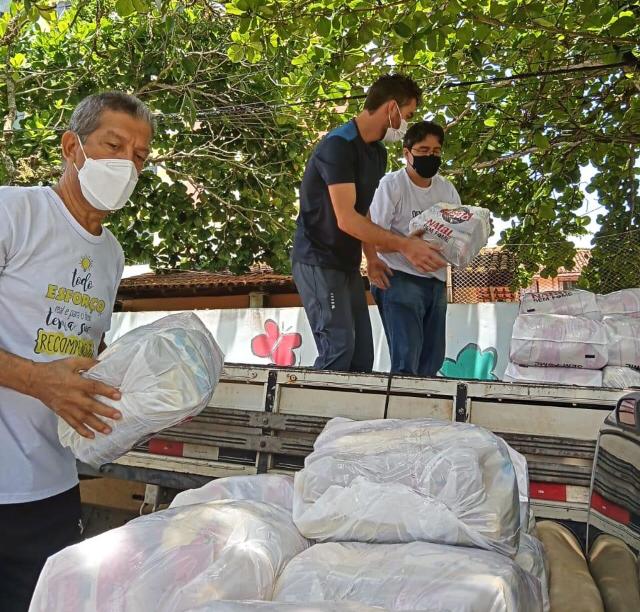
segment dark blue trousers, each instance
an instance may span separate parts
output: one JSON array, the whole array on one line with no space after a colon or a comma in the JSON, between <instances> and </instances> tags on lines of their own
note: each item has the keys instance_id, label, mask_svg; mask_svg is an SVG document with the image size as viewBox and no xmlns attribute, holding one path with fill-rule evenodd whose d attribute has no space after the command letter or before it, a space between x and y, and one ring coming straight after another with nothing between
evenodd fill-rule
<instances>
[{"instance_id":1,"label":"dark blue trousers","mask_svg":"<svg viewBox=\"0 0 640 612\"><path fill-rule=\"evenodd\" d=\"M391 373L435 377L443 363L445 354L447 297L445 283L435 278L426 278L394 270L390 280L391 286L386 291L372 285L372 293L378 306L384 327L391 358Z\"/></svg>"},{"instance_id":2,"label":"dark blue trousers","mask_svg":"<svg viewBox=\"0 0 640 612\"><path fill-rule=\"evenodd\" d=\"M310 265L294 261L292 268L293 277L301 299L313 333L318 352L314 367L323 370L365 372L372 372L374 355L372 331L363 279L359 271L345 271Z\"/></svg>"}]
</instances>

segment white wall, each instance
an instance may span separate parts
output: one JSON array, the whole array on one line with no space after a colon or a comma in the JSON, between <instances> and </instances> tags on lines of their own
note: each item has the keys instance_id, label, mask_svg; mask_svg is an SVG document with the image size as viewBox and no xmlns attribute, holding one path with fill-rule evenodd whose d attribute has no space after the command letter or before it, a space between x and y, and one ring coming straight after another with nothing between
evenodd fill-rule
<instances>
[{"instance_id":1,"label":"white wall","mask_svg":"<svg viewBox=\"0 0 640 612\"><path fill-rule=\"evenodd\" d=\"M240 363L289 365L283 360L291 358L296 366L311 366L317 353L309 325L302 308L201 310L195 311L214 336L225 353L227 362ZM506 367L511 333L518 309L516 304L504 303L452 304L448 305L446 359L443 369L445 375L462 378L500 379ZM114 314L111 329L107 336L107 344L136 326L148 323L171 313L163 312L128 312ZM377 307L370 307L375 347L374 370L389 371L389 353ZM268 357L259 356L255 351L276 346ZM253 341L257 337L265 334L265 324L271 332L272 336ZM298 348L286 349L299 344Z\"/></svg>"}]
</instances>

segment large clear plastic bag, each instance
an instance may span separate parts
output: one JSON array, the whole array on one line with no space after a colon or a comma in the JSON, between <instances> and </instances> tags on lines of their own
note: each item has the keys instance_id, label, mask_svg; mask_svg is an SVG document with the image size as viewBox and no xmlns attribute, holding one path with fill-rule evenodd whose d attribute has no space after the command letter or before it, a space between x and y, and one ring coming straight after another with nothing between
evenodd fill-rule
<instances>
[{"instance_id":1,"label":"large clear plastic bag","mask_svg":"<svg viewBox=\"0 0 640 612\"><path fill-rule=\"evenodd\" d=\"M293 518L300 531L309 538L322 541L407 542L419 540L492 549L513 557L517 549L520 523L518 489L515 471L505 442L487 430L470 424L445 422L431 419L357 421L337 418L330 421L315 442L314 451L305 459L305 468L295 475Z\"/></svg>"},{"instance_id":2,"label":"large clear plastic bag","mask_svg":"<svg viewBox=\"0 0 640 612\"><path fill-rule=\"evenodd\" d=\"M520 304L520 314L553 314L579 316L597 320L601 319L602 315L594 293L582 290L533 292L523 294Z\"/></svg>"},{"instance_id":3,"label":"large clear plastic bag","mask_svg":"<svg viewBox=\"0 0 640 612\"><path fill-rule=\"evenodd\" d=\"M530 518L530 507L529 484L528 466L526 458L521 454L510 446L506 445L515 471L517 484L519 505L520 527L521 531L527 531Z\"/></svg>"},{"instance_id":4,"label":"large clear plastic bag","mask_svg":"<svg viewBox=\"0 0 640 612\"><path fill-rule=\"evenodd\" d=\"M409 226L410 233L424 231L422 238L430 243L434 244L441 248L441 254L448 263L457 267L464 267L469 265L487 243L491 231L490 210L474 206L463 206L447 203L437 203L411 220Z\"/></svg>"},{"instance_id":5,"label":"large clear plastic bag","mask_svg":"<svg viewBox=\"0 0 640 612\"><path fill-rule=\"evenodd\" d=\"M603 383L603 372L600 370L594 370L575 368L522 366L509 362L503 376L503 381L508 382L582 386L601 387Z\"/></svg>"},{"instance_id":6,"label":"large clear plastic bag","mask_svg":"<svg viewBox=\"0 0 640 612\"><path fill-rule=\"evenodd\" d=\"M41 574L31 603L30 612L181 612L213 603L221 599L271 599L276 578L290 560L308 547L309 543L297 531L288 510L271 504L243 501L221 501L166 510L136 519L119 528L107 532L66 549L49 558Z\"/></svg>"},{"instance_id":7,"label":"large clear plastic bag","mask_svg":"<svg viewBox=\"0 0 640 612\"><path fill-rule=\"evenodd\" d=\"M626 316L607 316L603 320L609 342L608 349L609 358L608 363L611 366L622 366L627 367L640 368L640 318L634 318Z\"/></svg>"},{"instance_id":8,"label":"large clear plastic bag","mask_svg":"<svg viewBox=\"0 0 640 612\"><path fill-rule=\"evenodd\" d=\"M293 476L270 474L251 475L227 477L214 480L199 488L187 490L180 493L175 497L170 506L171 508L220 500L246 500L270 503L281 506L291 511L293 504Z\"/></svg>"},{"instance_id":9,"label":"large clear plastic bag","mask_svg":"<svg viewBox=\"0 0 640 612\"><path fill-rule=\"evenodd\" d=\"M117 401L99 396L100 401L119 410L122 414L122 420L109 422L112 432L108 435L97 433L95 439L84 438L65 422L60 419L58 433L61 444L69 448L79 460L95 467L111 462L127 452L144 438L196 415L206 407L218 382L223 366L224 356L213 337L198 317L192 313L180 313L162 318L150 324L136 328L118 339L99 356L99 363L86 372L86 376L118 388L123 396Z\"/></svg>"},{"instance_id":10,"label":"large clear plastic bag","mask_svg":"<svg viewBox=\"0 0 640 612\"><path fill-rule=\"evenodd\" d=\"M619 315L640 318L640 288L631 288L614 292L604 295L598 295L597 300L603 316L614 316Z\"/></svg>"},{"instance_id":11,"label":"large clear plastic bag","mask_svg":"<svg viewBox=\"0 0 640 612\"><path fill-rule=\"evenodd\" d=\"M607 365L608 358L606 330L601 322L580 317L546 314L518 315L513 329L510 353L510 360L518 365L544 367L571 367L587 369L600 369Z\"/></svg>"},{"instance_id":12,"label":"large clear plastic bag","mask_svg":"<svg viewBox=\"0 0 640 612\"><path fill-rule=\"evenodd\" d=\"M370 606L354 602L326 602L294 603L272 602L250 601L217 601L214 606L207 606L189 610L188 612L250 612L254 610L261 612L384 612L384 608Z\"/></svg>"},{"instance_id":13,"label":"large clear plastic bag","mask_svg":"<svg viewBox=\"0 0 640 612\"><path fill-rule=\"evenodd\" d=\"M631 368L616 366L606 366L603 371L603 386L610 388L625 389L635 387L640 387L640 370Z\"/></svg>"},{"instance_id":14,"label":"large clear plastic bag","mask_svg":"<svg viewBox=\"0 0 640 612\"><path fill-rule=\"evenodd\" d=\"M291 561L279 578L274 595L274 600L283 602L354 601L383 607L388 610L426 610L432 612L541 612L543 607L540 582L506 556L490 551L420 542L401 544L329 543L315 545Z\"/></svg>"},{"instance_id":15,"label":"large clear plastic bag","mask_svg":"<svg viewBox=\"0 0 640 612\"><path fill-rule=\"evenodd\" d=\"M544 547L538 538L530 534L523 531L521 534L519 548L514 560L520 567L534 576L540 581L542 599L544 612L549 612L550 608L548 580L548 564Z\"/></svg>"}]
</instances>

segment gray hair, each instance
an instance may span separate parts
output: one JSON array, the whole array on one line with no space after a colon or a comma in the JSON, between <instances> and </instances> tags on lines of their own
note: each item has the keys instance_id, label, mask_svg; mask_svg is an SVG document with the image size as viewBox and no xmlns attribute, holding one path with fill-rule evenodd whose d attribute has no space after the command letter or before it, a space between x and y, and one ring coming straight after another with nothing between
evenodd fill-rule
<instances>
[{"instance_id":1,"label":"gray hair","mask_svg":"<svg viewBox=\"0 0 640 612\"><path fill-rule=\"evenodd\" d=\"M69 129L77 134L82 142L99 127L102 112L108 110L118 112L124 112L136 118L147 122L151 128L152 136L155 130L155 121L148 107L134 95L113 91L94 94L83 99L74 110L69 123Z\"/></svg>"}]
</instances>

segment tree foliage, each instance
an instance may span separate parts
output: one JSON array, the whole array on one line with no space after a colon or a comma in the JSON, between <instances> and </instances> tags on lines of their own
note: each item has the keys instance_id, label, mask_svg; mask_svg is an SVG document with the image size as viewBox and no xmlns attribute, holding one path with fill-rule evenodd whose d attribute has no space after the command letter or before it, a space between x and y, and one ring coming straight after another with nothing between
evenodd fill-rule
<instances>
[{"instance_id":1,"label":"tree foliage","mask_svg":"<svg viewBox=\"0 0 640 612\"><path fill-rule=\"evenodd\" d=\"M310 149L322 133L360 110L366 86L380 74L398 70L412 75L424 88L423 115L447 125L445 168L466 202L486 206L504 220L515 220L501 238L521 259L523 280L542 266L545 274L571 263L574 249L569 237L585 233L588 219L577 214L584 201L584 189L597 192L602 207L602 235L625 233L632 245L638 243L636 198L640 133L640 12L635 2L583 0L443 0L439 2L382 0L234 0L223 6L196 0L189 5L161 0L152 5L143 0L76 2L58 21L38 5L12 3L12 13L0 19L0 34L5 41L0 61L5 68L0 105L6 119L2 146L4 182L47 180L57 171L57 136L75 102L95 89L121 88L139 95L160 115L153 161L175 182L171 185L149 172L134 202L112 224L131 261L150 261L156 266L243 270L253 261L264 261L279 269L286 268L298 182ZM603 243L597 242L585 283L598 290L613 264ZM581 185L581 168L591 165L596 171L589 185ZM7 130L18 111L26 113L18 131ZM617 285L638 281L617 275Z\"/></svg>"}]
</instances>

